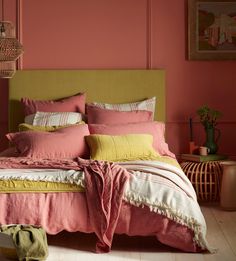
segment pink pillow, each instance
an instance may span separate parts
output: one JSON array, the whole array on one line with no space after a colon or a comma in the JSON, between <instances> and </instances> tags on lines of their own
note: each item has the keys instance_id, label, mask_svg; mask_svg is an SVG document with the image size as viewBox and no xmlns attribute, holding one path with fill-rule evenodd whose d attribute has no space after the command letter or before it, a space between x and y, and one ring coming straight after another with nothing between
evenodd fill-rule
<instances>
[{"instance_id":1,"label":"pink pillow","mask_svg":"<svg viewBox=\"0 0 236 261\"><path fill-rule=\"evenodd\" d=\"M89 150L85 141L84 137L90 134L88 129L88 125L84 124L59 129L54 132L30 131L11 133L7 134L6 136L10 141L14 143L19 153L19 156L25 157L40 158L73 158L78 157L89 158Z\"/></svg>"},{"instance_id":2,"label":"pink pillow","mask_svg":"<svg viewBox=\"0 0 236 261\"><path fill-rule=\"evenodd\" d=\"M88 123L93 124L122 124L127 123L144 122L151 121L152 119L152 112L148 111L140 110L132 111L126 112L128 111L123 111L109 110L96 107L91 105L87 105L87 109Z\"/></svg>"},{"instance_id":3,"label":"pink pillow","mask_svg":"<svg viewBox=\"0 0 236 261\"><path fill-rule=\"evenodd\" d=\"M50 100L34 100L27 98L23 98L21 99L21 103L23 104L25 116L36 113L37 111L46 112L76 112L85 113L85 105L86 95L87 94L83 93L56 101Z\"/></svg>"},{"instance_id":4,"label":"pink pillow","mask_svg":"<svg viewBox=\"0 0 236 261\"><path fill-rule=\"evenodd\" d=\"M153 136L153 146L154 148L157 152L158 153L163 156L169 156L175 159L175 155L169 150L168 145L165 141L165 136L164 138L165 130L165 124L161 122L144 122L142 123L135 123L114 125L94 124L89 124L89 130L91 134L117 135L136 134L149 134Z\"/></svg>"}]
</instances>

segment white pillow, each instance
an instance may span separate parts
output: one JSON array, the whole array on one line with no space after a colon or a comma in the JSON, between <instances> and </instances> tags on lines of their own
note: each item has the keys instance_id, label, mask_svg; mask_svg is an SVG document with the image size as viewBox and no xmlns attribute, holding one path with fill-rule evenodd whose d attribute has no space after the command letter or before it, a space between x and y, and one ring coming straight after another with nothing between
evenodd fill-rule
<instances>
[{"instance_id":1,"label":"white pillow","mask_svg":"<svg viewBox=\"0 0 236 261\"><path fill-rule=\"evenodd\" d=\"M61 126L65 125L74 124L78 123L82 121L82 115L81 113L71 112L37 112L34 114L32 114L25 117L25 123L33 125L42 126Z\"/></svg>"},{"instance_id":2,"label":"white pillow","mask_svg":"<svg viewBox=\"0 0 236 261\"><path fill-rule=\"evenodd\" d=\"M131 111L142 110L151 111L154 119L155 108L156 102L156 97L151 97L153 98L148 99L138 102L129 103L121 104L111 104L96 102L90 103L93 105L100 108L104 109L122 111Z\"/></svg>"}]
</instances>

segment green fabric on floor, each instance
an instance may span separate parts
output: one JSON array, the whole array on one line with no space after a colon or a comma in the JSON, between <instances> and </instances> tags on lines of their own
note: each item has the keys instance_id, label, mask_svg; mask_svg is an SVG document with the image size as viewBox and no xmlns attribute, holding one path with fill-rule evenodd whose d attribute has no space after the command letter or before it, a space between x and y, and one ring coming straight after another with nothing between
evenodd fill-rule
<instances>
[{"instance_id":1,"label":"green fabric on floor","mask_svg":"<svg viewBox=\"0 0 236 261\"><path fill-rule=\"evenodd\" d=\"M20 261L41 261L46 260L46 259L48 255L48 250L47 239L45 231L41 228L28 225L14 225L10 226L1 226L0 228L0 232L10 235L11 235L16 248L17 254Z\"/></svg>"}]
</instances>

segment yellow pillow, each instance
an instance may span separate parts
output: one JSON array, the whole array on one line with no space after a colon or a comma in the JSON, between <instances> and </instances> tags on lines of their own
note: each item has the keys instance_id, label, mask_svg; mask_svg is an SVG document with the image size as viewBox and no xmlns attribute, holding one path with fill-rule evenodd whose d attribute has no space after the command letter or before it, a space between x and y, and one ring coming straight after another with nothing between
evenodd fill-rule
<instances>
[{"instance_id":1,"label":"yellow pillow","mask_svg":"<svg viewBox=\"0 0 236 261\"><path fill-rule=\"evenodd\" d=\"M22 123L18 125L19 132L20 131L43 131L50 132L54 131L58 129L68 127L73 125L69 124L71 125L55 126L44 126L32 125L24 123ZM84 122L82 121L79 123L77 124L84 124Z\"/></svg>"},{"instance_id":2,"label":"yellow pillow","mask_svg":"<svg viewBox=\"0 0 236 261\"><path fill-rule=\"evenodd\" d=\"M97 160L112 161L120 161L143 160L150 160L155 159L159 156L153 148L152 146L153 142L153 136L146 134L129 134L127 135L112 136L106 135L90 135L85 137L87 143L90 149L90 154L91 159Z\"/></svg>"}]
</instances>

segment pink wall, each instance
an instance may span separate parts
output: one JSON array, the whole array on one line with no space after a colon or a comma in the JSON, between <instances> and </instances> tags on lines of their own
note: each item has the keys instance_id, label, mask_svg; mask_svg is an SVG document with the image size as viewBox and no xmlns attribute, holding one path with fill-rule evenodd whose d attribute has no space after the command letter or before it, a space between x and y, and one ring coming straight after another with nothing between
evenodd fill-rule
<instances>
[{"instance_id":1,"label":"pink wall","mask_svg":"<svg viewBox=\"0 0 236 261\"><path fill-rule=\"evenodd\" d=\"M188 144L188 119L190 115L194 116L196 109L201 105L206 103L222 111L224 115L219 125L222 132L220 143L220 152L227 154L236 159L236 107L235 103L236 91L236 62L232 61L187 61L186 56L186 5L187 1L181 0L168 1L163 0L42 0L23 0L20 7L22 16L19 22L22 29L21 36L25 51L22 61L22 69L45 69L100 68L166 68L167 80L167 139L171 149L177 154L187 152ZM1 105L1 134L6 130L6 119L7 89L0 81L1 93L0 99ZM194 126L196 141L201 144L204 140L203 131L196 118ZM12 7L13 15L16 10Z\"/></svg>"}]
</instances>

